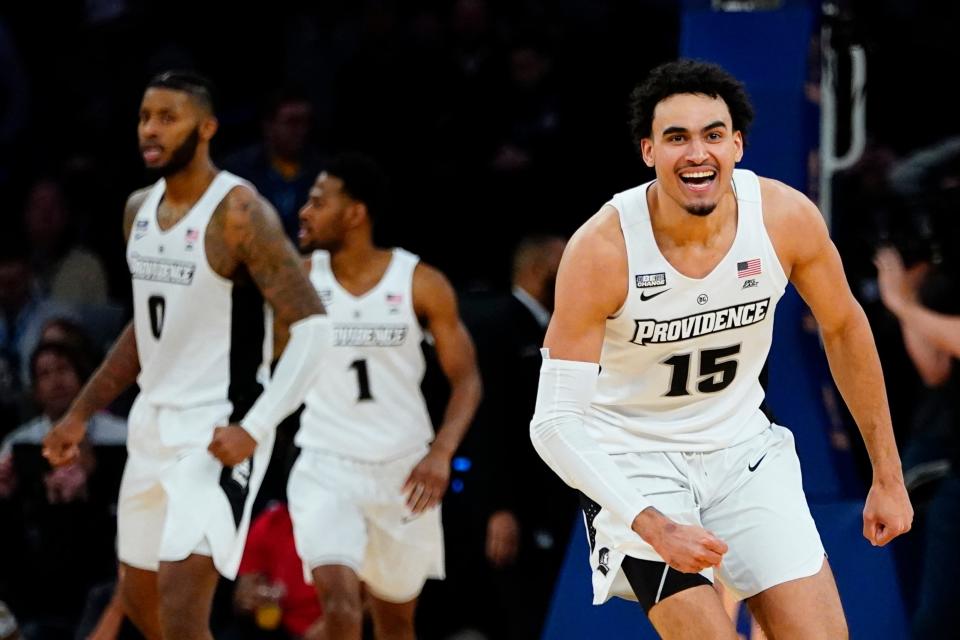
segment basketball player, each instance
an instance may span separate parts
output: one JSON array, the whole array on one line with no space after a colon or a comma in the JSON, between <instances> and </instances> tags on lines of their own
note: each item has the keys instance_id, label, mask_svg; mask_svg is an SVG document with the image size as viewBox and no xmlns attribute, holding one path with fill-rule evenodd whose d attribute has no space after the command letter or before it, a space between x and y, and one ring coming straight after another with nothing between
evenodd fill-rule
<instances>
[{"instance_id":1,"label":"basketball player","mask_svg":"<svg viewBox=\"0 0 960 640\"><path fill-rule=\"evenodd\" d=\"M795 189L733 167L741 159L752 110L742 85L717 65L680 60L658 67L633 94L633 133L646 164L655 169L656 180L618 194L578 230L568 246L559 271L555 311L545 339L544 359L531 435L541 456L566 482L586 494L595 604L615 595L637 599L663 638L737 638L711 583L715 571L736 597L744 599L770 638L844 638L848 634L836 587L802 489L792 433L764 416L759 375L770 346L775 306L789 280L795 285L819 323L834 378L860 428L873 465L873 482L865 504L863 534L873 545L883 545L910 528L913 514L903 483L878 356L865 316L849 291L838 254L816 207Z\"/></svg>"},{"instance_id":2,"label":"basketball player","mask_svg":"<svg viewBox=\"0 0 960 640\"><path fill-rule=\"evenodd\" d=\"M218 571L231 579L236 572L253 500L270 454L275 425L300 404L331 337L321 302L302 272L298 255L285 236L275 212L250 185L212 165L208 147L217 127L208 81L196 74L168 71L153 78L142 99L138 129L140 147L146 167L163 177L129 197L124 218L128 262L133 280L134 318L64 417L45 439L45 453L54 465L74 458L87 420L136 380L141 389L129 417L128 456L118 503L118 553L122 566L121 588L126 613L149 639L211 639L208 623ZM264 299L282 325L292 325L289 347L277 365L270 385L260 394L261 364L269 362L269 334L265 326Z\"/></svg>"},{"instance_id":3,"label":"basketball player","mask_svg":"<svg viewBox=\"0 0 960 640\"><path fill-rule=\"evenodd\" d=\"M297 549L310 573L323 606L325 637L329 640L361 639L361 581L367 590L377 639L413 640L415 602L427 578L443 578L443 543L439 505L447 486L452 456L465 434L480 400L481 386L472 341L460 319L455 294L445 276L403 249L382 249L372 242L372 224L384 205L384 178L372 161L361 155L343 154L319 175L301 212L300 248L313 252L307 260L310 278L329 312L335 343L309 393L296 442L303 449L289 477L288 496ZM420 386L425 367L421 344L426 330L432 338L440 364L452 392L435 439Z\"/></svg>"}]
</instances>

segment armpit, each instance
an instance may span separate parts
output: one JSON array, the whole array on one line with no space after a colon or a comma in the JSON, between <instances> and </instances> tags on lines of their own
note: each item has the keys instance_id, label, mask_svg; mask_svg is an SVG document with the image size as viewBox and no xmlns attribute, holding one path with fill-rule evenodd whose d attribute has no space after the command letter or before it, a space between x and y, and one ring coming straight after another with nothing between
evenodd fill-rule
<instances>
[{"instance_id":1,"label":"armpit","mask_svg":"<svg viewBox=\"0 0 960 640\"><path fill-rule=\"evenodd\" d=\"M148 186L132 193L128 198L125 206L123 222L124 241L128 242L133 224L137 214L142 206L153 186Z\"/></svg>"}]
</instances>

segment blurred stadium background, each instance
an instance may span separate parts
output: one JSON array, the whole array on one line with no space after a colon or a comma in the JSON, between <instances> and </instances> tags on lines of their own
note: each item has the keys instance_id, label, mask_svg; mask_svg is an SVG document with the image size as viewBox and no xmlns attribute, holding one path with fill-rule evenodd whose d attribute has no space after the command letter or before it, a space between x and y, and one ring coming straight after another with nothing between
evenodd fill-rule
<instances>
[{"instance_id":1,"label":"blurred stadium background","mask_svg":"<svg viewBox=\"0 0 960 640\"><path fill-rule=\"evenodd\" d=\"M43 411L32 385L30 327L63 317L78 325L90 367L129 317L130 288L120 228L124 198L146 182L134 135L143 85L154 73L170 68L198 69L216 82L220 128L212 149L219 164L255 181L295 233L297 211L323 162L342 149L374 155L393 179L393 211L377 223L381 243L407 247L446 272L468 302L509 288L511 251L528 234L569 235L613 193L650 178L628 138L626 96L653 65L683 55L722 63L746 83L759 114L742 165L801 189L821 204L845 263L848 281L869 315L883 359L894 422L917 514L916 530L886 549L873 549L860 535L860 509L871 477L862 442L832 383L812 319L794 292L780 304L770 365L769 398L774 413L796 434L808 496L827 548L855 638L960 638L960 630L937 617L958 593L950 542L960 539L960 504L956 481L956 374L934 385L922 380L908 358L898 325L880 303L871 259L877 246L893 243L909 264L930 266L923 294L929 306L956 315L957 208L960 203L960 125L949 91L957 53L958 5L924 1L686 0L344 0L235 3L174 0L80 0L0 3L0 438ZM92 589L115 574L109 510L121 461L106 453L87 500L51 512L41 485L46 471L25 459L37 453L21 447L22 461L0 473L0 598L21 622L24 638L74 638ZM637 607L621 602L592 609L582 528L571 518L574 533L546 618L543 638L655 637ZM469 600L489 617L503 616L492 593L465 578L427 590L421 611L423 638L498 638L497 632L431 624L429 619L459 615L436 590L460 589L451 600ZM458 462L446 520L450 531L459 531L483 501L483 475L470 473L488 449L480 427L472 433ZM216 627L227 633L233 611L225 584ZM470 545L448 537L449 553L471 553ZM747 615L740 613L739 629L749 638ZM510 482L525 483L522 468Z\"/></svg>"}]
</instances>

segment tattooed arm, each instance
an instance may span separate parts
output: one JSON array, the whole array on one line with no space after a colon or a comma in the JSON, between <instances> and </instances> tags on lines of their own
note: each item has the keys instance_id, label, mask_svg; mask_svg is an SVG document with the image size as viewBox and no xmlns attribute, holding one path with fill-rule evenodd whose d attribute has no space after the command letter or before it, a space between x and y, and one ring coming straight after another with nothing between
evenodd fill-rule
<instances>
[{"instance_id":1,"label":"tattooed arm","mask_svg":"<svg viewBox=\"0 0 960 640\"><path fill-rule=\"evenodd\" d=\"M226 465L234 465L251 455L257 443L270 435L278 423L300 405L316 374L323 350L329 342L329 330L322 303L303 270L301 259L286 236L276 213L270 205L246 187L237 187L226 197L222 219L222 235L226 252L224 258L232 263L234 270L246 269L273 310L277 324L290 329L289 345L277 363L271 382L239 424L217 429L208 449Z\"/></svg>"},{"instance_id":2,"label":"tattooed arm","mask_svg":"<svg viewBox=\"0 0 960 640\"><path fill-rule=\"evenodd\" d=\"M274 316L272 325L273 329L273 360L275 361L280 358L285 349L290 337L289 332L289 325L282 323ZM308 278L311 270L311 257L302 258L303 269Z\"/></svg>"},{"instance_id":3,"label":"tattooed arm","mask_svg":"<svg viewBox=\"0 0 960 640\"><path fill-rule=\"evenodd\" d=\"M276 212L270 204L245 187L237 187L226 197L226 208L223 221L223 237L227 250L238 266L244 265L266 300L271 306L279 323L288 327L308 316L325 313L322 304L316 292L305 274L302 260L285 234Z\"/></svg>"},{"instance_id":4,"label":"tattooed arm","mask_svg":"<svg viewBox=\"0 0 960 640\"><path fill-rule=\"evenodd\" d=\"M54 466L69 464L77 459L79 452L79 445L85 434L87 421L98 411L104 409L135 381L140 370L140 365L133 323L131 321L124 329L100 366L83 387L67 412L45 437L43 453ZM128 240L136 215L149 191L149 187L135 192L129 197L125 208L123 224L124 238Z\"/></svg>"}]
</instances>

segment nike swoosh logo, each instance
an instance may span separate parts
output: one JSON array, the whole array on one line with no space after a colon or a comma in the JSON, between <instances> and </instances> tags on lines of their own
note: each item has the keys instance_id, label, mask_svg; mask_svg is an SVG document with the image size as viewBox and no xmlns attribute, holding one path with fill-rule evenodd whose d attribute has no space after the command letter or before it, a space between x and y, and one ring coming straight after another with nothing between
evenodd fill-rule
<instances>
[{"instance_id":1,"label":"nike swoosh logo","mask_svg":"<svg viewBox=\"0 0 960 640\"><path fill-rule=\"evenodd\" d=\"M665 289L648 295L646 291L642 291L639 298L643 301L646 301L669 291L671 289Z\"/></svg>"},{"instance_id":2,"label":"nike swoosh logo","mask_svg":"<svg viewBox=\"0 0 960 640\"><path fill-rule=\"evenodd\" d=\"M756 463L752 465L748 464L748 469L750 472L754 472L762 462L766 455L766 452Z\"/></svg>"}]
</instances>

